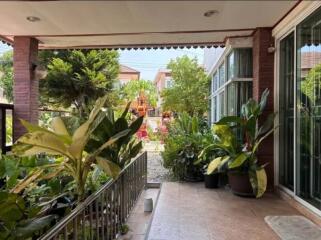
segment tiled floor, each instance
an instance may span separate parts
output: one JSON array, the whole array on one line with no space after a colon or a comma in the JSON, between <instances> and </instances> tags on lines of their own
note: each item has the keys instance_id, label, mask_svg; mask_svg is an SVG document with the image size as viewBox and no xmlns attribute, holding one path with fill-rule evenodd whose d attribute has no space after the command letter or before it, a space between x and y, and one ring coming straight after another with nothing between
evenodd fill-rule
<instances>
[{"instance_id":1,"label":"tiled floor","mask_svg":"<svg viewBox=\"0 0 321 240\"><path fill-rule=\"evenodd\" d=\"M270 229L264 221L264 217L268 215L302 215L284 201L272 194L267 194L261 199L242 198L235 196L227 190L221 189L205 189L202 183L193 184L189 183L179 183L170 182L163 183L148 237L148 240L247 240L271 240L278 239L277 235Z\"/></svg>"},{"instance_id":2,"label":"tiled floor","mask_svg":"<svg viewBox=\"0 0 321 240\"><path fill-rule=\"evenodd\" d=\"M152 213L148 213L144 212L144 199L147 198L152 198L155 206L156 201L159 191L159 189L155 189L151 188L144 191L141 195L137 202L137 203L129 217L127 221L127 225L129 226L129 232L125 235L120 238L122 240L144 240L152 215Z\"/></svg>"}]
</instances>

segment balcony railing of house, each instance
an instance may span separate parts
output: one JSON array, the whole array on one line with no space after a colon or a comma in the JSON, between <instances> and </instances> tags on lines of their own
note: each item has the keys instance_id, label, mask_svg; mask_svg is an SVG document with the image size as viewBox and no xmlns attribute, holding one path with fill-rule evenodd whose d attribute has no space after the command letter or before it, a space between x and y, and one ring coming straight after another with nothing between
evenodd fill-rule
<instances>
[{"instance_id":1,"label":"balcony railing of house","mask_svg":"<svg viewBox=\"0 0 321 240\"><path fill-rule=\"evenodd\" d=\"M11 104L6 104L0 103L0 133L1 153L5 153L11 150L13 135L13 116L14 106Z\"/></svg>"},{"instance_id":2,"label":"balcony railing of house","mask_svg":"<svg viewBox=\"0 0 321 240\"><path fill-rule=\"evenodd\" d=\"M147 177L147 153L145 152L137 157L127 166L123 169L117 179L109 181L96 192L90 196L83 202L79 205L68 215L61 220L57 224L38 240L65 239L63 240L70 239L76 240L81 239L99 240L100 239L108 240L115 239L120 233L122 225L125 223L140 194L146 185Z\"/></svg>"}]
</instances>

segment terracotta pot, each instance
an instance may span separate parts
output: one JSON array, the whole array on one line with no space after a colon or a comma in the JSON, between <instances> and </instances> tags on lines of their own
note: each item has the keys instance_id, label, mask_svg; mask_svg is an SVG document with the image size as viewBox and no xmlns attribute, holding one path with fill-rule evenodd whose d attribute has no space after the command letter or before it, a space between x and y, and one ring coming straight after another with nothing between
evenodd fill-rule
<instances>
[{"instance_id":1,"label":"terracotta pot","mask_svg":"<svg viewBox=\"0 0 321 240\"><path fill-rule=\"evenodd\" d=\"M248 173L230 172L229 171L228 176L229 182L232 192L236 195L244 197L255 197L250 181Z\"/></svg>"},{"instance_id":2,"label":"terracotta pot","mask_svg":"<svg viewBox=\"0 0 321 240\"><path fill-rule=\"evenodd\" d=\"M219 174L217 173L213 173L215 174L209 174L211 175L204 174L205 186L207 188L218 188L219 178Z\"/></svg>"}]
</instances>

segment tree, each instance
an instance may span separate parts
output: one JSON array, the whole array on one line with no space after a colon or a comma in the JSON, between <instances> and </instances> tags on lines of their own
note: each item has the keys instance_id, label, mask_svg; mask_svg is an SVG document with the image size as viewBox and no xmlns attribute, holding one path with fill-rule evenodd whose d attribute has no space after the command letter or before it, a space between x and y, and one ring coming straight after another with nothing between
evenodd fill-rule
<instances>
[{"instance_id":1,"label":"tree","mask_svg":"<svg viewBox=\"0 0 321 240\"><path fill-rule=\"evenodd\" d=\"M168 110L176 112L187 112L190 116L197 115L203 115L207 111L208 105L209 88L210 80L206 74L203 68L199 66L196 59L191 59L186 56L184 56L175 60L171 60L168 65L168 69L170 69L172 74L173 86L170 88L165 89L162 93L163 100L163 110Z\"/></svg>"},{"instance_id":2,"label":"tree","mask_svg":"<svg viewBox=\"0 0 321 240\"><path fill-rule=\"evenodd\" d=\"M10 50L6 52L0 57L0 86L3 90L4 91L4 95L8 102L13 102L13 52L14 51Z\"/></svg>"},{"instance_id":3,"label":"tree","mask_svg":"<svg viewBox=\"0 0 321 240\"><path fill-rule=\"evenodd\" d=\"M136 100L140 93L142 92L147 98L149 104L153 107L155 107L157 102L157 94L156 89L154 85L151 81L145 80L133 80L126 84L121 90L122 98L127 102L131 101Z\"/></svg>"},{"instance_id":4,"label":"tree","mask_svg":"<svg viewBox=\"0 0 321 240\"><path fill-rule=\"evenodd\" d=\"M119 73L118 52L105 50L65 50L54 52L42 51L39 57L41 64L47 67L48 73L45 79L40 80L40 85L41 100L44 105L48 105L67 108L71 107L75 107L78 113L81 118L88 115L93 104L97 98L109 94L107 105L112 106L115 96L113 92L113 85Z\"/></svg>"}]
</instances>

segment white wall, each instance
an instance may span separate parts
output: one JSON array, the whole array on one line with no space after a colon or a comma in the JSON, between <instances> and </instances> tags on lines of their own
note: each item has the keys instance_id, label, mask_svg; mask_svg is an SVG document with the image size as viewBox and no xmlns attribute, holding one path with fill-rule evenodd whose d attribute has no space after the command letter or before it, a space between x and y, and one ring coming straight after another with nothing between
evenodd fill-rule
<instances>
[{"instance_id":1,"label":"white wall","mask_svg":"<svg viewBox=\"0 0 321 240\"><path fill-rule=\"evenodd\" d=\"M205 68L208 73L210 70L216 63L222 54L224 52L225 48L221 48L220 47L216 48L205 48L204 51L204 61L203 63Z\"/></svg>"}]
</instances>

